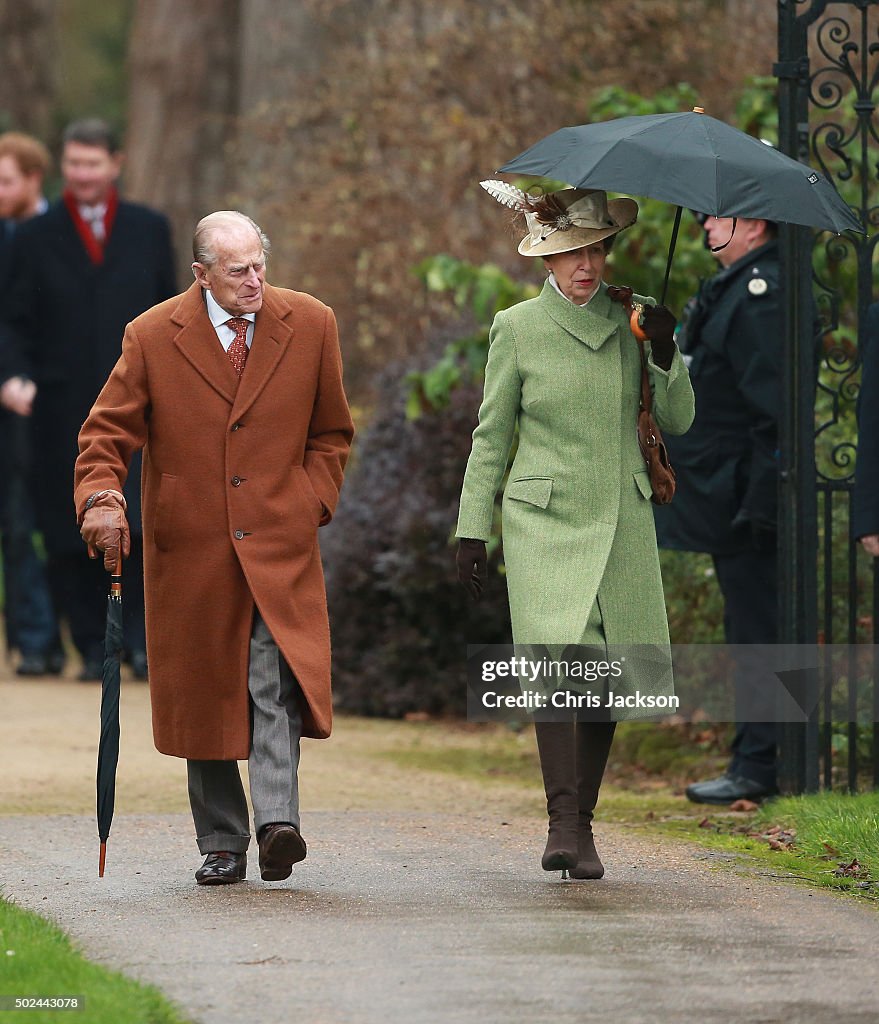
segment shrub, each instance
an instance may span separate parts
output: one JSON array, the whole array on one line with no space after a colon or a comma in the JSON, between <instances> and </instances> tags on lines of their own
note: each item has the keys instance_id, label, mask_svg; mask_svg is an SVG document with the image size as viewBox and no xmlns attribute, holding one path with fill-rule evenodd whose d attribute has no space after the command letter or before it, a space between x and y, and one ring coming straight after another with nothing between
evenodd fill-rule
<instances>
[{"instance_id":1,"label":"shrub","mask_svg":"<svg viewBox=\"0 0 879 1024\"><path fill-rule=\"evenodd\" d=\"M473 604L456 578L453 540L459 494L482 388L472 383L455 388L441 415L429 413L414 420L407 418L402 382L407 366L386 369L379 379L379 398L371 423L360 432L337 517L326 531L322 549L326 565L328 598L332 626L334 688L337 707L353 713L399 717L409 713L464 714L466 707L466 648L468 643L504 643L510 640L506 594L495 551L489 569L489 585L479 605Z\"/></svg>"}]
</instances>

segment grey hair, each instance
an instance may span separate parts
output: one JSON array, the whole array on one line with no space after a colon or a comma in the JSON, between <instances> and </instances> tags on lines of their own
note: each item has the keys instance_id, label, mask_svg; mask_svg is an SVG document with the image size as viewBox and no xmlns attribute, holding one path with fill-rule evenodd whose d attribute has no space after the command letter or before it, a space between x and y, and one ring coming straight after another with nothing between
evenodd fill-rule
<instances>
[{"instance_id":1,"label":"grey hair","mask_svg":"<svg viewBox=\"0 0 879 1024\"><path fill-rule=\"evenodd\" d=\"M254 230L260 241L266 260L271 252L271 243L269 238L252 218L238 211L217 211L206 216L199 221L195 229L193 237L193 253L194 261L199 263L206 267L212 267L216 262L218 257L213 246L213 239L214 233L221 223L235 220L244 222Z\"/></svg>"}]
</instances>

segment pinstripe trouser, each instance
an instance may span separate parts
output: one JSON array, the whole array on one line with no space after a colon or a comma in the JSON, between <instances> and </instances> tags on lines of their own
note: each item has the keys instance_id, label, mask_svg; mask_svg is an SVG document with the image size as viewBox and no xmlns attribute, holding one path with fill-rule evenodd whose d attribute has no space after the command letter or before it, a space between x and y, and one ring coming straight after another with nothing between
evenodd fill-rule
<instances>
[{"instance_id":1,"label":"pinstripe trouser","mask_svg":"<svg viewBox=\"0 0 879 1024\"><path fill-rule=\"evenodd\" d=\"M302 724L299 706L299 688L295 678L256 608L250 643L248 682L250 697L252 739L248 768L255 832L271 822L289 822L299 828L298 764ZM246 852L250 839L248 806L236 761L208 760L187 760L190 803L200 852L206 854L219 851Z\"/></svg>"}]
</instances>

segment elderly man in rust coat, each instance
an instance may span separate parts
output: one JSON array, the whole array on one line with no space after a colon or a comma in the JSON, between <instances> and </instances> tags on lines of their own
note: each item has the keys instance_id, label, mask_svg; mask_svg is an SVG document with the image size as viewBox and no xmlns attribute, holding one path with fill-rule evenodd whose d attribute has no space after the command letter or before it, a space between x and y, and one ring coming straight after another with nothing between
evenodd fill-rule
<instances>
[{"instance_id":1,"label":"elderly man in rust coat","mask_svg":"<svg viewBox=\"0 0 879 1024\"><path fill-rule=\"evenodd\" d=\"M83 538L110 570L128 545L123 486L132 454L143 448L143 515L147 635L154 736L158 751L187 759L190 801L203 864L195 874L199 884L226 884L244 879L250 834L248 809L236 762L248 758L251 796L262 879L283 880L307 851L300 833L297 779L300 736L328 737L332 719L329 630L317 528L331 521L354 431L344 391L336 323L332 311L310 295L270 286L264 281L268 240L256 224L239 212L212 213L198 224L194 238L195 282L187 292L152 308L128 325L119 360L82 429L75 478L75 501Z\"/></svg>"}]
</instances>

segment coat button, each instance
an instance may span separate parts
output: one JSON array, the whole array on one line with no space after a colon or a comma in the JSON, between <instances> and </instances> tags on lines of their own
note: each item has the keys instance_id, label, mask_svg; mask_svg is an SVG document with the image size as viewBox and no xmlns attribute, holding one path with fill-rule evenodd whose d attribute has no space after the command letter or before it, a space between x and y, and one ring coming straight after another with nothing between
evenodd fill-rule
<instances>
[{"instance_id":1,"label":"coat button","mask_svg":"<svg viewBox=\"0 0 879 1024\"><path fill-rule=\"evenodd\" d=\"M241 483L241 478L236 475L231 479L231 483L233 487L239 487Z\"/></svg>"},{"instance_id":2,"label":"coat button","mask_svg":"<svg viewBox=\"0 0 879 1024\"><path fill-rule=\"evenodd\" d=\"M241 425L238 421L231 426L231 432L235 432L240 429Z\"/></svg>"},{"instance_id":3,"label":"coat button","mask_svg":"<svg viewBox=\"0 0 879 1024\"><path fill-rule=\"evenodd\" d=\"M236 530L234 534L235 539L239 540L243 539L245 535L243 531L239 530Z\"/></svg>"}]
</instances>

